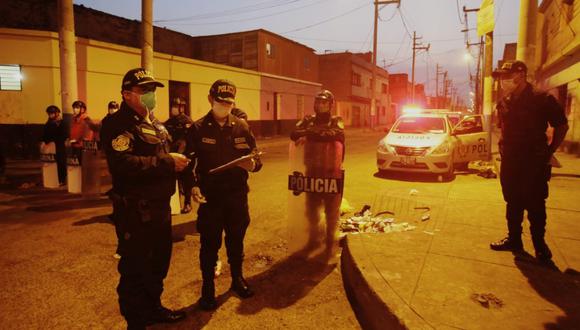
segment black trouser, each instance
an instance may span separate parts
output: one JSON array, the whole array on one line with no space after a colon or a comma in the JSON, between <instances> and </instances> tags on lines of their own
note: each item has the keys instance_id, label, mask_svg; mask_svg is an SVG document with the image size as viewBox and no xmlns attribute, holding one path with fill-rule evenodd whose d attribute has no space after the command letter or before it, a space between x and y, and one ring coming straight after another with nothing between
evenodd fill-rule
<instances>
[{"instance_id":1,"label":"black trouser","mask_svg":"<svg viewBox=\"0 0 580 330\"><path fill-rule=\"evenodd\" d=\"M63 146L62 150L57 149L55 157L56 157L57 166L57 170L59 183L64 184L67 182L67 161L66 148L65 150Z\"/></svg>"},{"instance_id":2,"label":"black trouser","mask_svg":"<svg viewBox=\"0 0 580 330\"><path fill-rule=\"evenodd\" d=\"M185 172L181 172L177 175L180 191L184 197L184 205L190 204L191 206L191 201L193 184L193 180L190 179L191 175Z\"/></svg>"},{"instance_id":3,"label":"black trouser","mask_svg":"<svg viewBox=\"0 0 580 330\"><path fill-rule=\"evenodd\" d=\"M326 219L326 246L329 247L333 244L338 223L341 198L340 194L307 193L306 193L306 215L309 222L309 244L313 243L317 240L318 230L318 225L320 221L320 209L323 205Z\"/></svg>"},{"instance_id":4,"label":"black trouser","mask_svg":"<svg viewBox=\"0 0 580 330\"><path fill-rule=\"evenodd\" d=\"M197 228L201 238L200 263L202 274L204 280L213 280L214 276L214 270L218 257L218 252L222 243L222 234L225 230L225 242L227 251L228 261L230 265L232 276L241 276L243 257L243 242L248 225L250 221L247 199L247 193L244 191L234 193L225 191L220 193L206 193L207 203L201 204L198 210L198 217Z\"/></svg>"},{"instance_id":5,"label":"black trouser","mask_svg":"<svg viewBox=\"0 0 580 330\"><path fill-rule=\"evenodd\" d=\"M551 170L545 158L541 157L512 157L503 155L502 159L500 177L504 199L507 203L506 208L506 215L509 237L515 239L521 239L524 210L527 210L530 223L530 230L534 244L543 243L544 239L546 220L546 215L545 200L548 196L548 182Z\"/></svg>"},{"instance_id":6,"label":"black trouser","mask_svg":"<svg viewBox=\"0 0 580 330\"><path fill-rule=\"evenodd\" d=\"M115 224L120 235L118 253L122 256L117 267L120 274L120 280L117 288L121 313L125 318L130 326L141 326L145 324L152 310L161 305L161 295L163 291L163 281L167 274L170 262L172 247L170 205L168 199L151 201L137 200L128 200L123 210L114 210Z\"/></svg>"}]
</instances>

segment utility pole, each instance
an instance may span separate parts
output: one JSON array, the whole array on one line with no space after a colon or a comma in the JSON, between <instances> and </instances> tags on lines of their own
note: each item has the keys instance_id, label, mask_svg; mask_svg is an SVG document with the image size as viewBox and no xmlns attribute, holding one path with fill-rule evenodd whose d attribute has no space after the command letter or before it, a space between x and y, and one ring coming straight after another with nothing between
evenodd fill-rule
<instances>
[{"instance_id":1,"label":"utility pole","mask_svg":"<svg viewBox=\"0 0 580 330\"><path fill-rule=\"evenodd\" d=\"M153 71L153 27L152 23L153 17L153 0L142 0L142 16L141 29L142 33L141 46L142 47L141 54L141 66L145 69L149 71Z\"/></svg>"},{"instance_id":2,"label":"utility pole","mask_svg":"<svg viewBox=\"0 0 580 330\"><path fill-rule=\"evenodd\" d=\"M439 86L438 88L439 82L439 73L440 75L439 69L439 65L440 64L436 63L436 83L435 100L435 108L439 108Z\"/></svg>"},{"instance_id":3,"label":"utility pole","mask_svg":"<svg viewBox=\"0 0 580 330\"><path fill-rule=\"evenodd\" d=\"M377 41L378 19L378 6L381 5L395 4L400 5L400 0L387 0L385 1L374 1L374 28L373 41L372 64L372 69L371 92L371 98L370 121L370 128L374 128L375 124L376 112L376 101L375 97L376 81L376 74L377 46Z\"/></svg>"},{"instance_id":4,"label":"utility pole","mask_svg":"<svg viewBox=\"0 0 580 330\"><path fill-rule=\"evenodd\" d=\"M481 96L480 89L481 61L481 57L483 53L483 48L484 42L482 36L479 43L470 43L468 34L469 30L468 21L468 13L473 12L478 12L479 8L466 9L466 6L463 6L464 17L465 21L465 28L461 32L465 32L465 37L466 45L468 49L472 46L479 46L479 51L477 63L475 83L475 93L474 108L476 113L481 113Z\"/></svg>"},{"instance_id":5,"label":"utility pole","mask_svg":"<svg viewBox=\"0 0 580 330\"><path fill-rule=\"evenodd\" d=\"M442 74L444 75L443 82L443 107L446 108L447 106L447 94L449 80L448 82L447 77L448 72L446 71Z\"/></svg>"},{"instance_id":6,"label":"utility pole","mask_svg":"<svg viewBox=\"0 0 580 330\"><path fill-rule=\"evenodd\" d=\"M72 103L77 100L78 96L77 73L76 48L73 2L72 0L58 0L59 47L60 63L61 91L61 98L64 124L69 132L73 114L72 107ZM68 169L72 168L76 169L73 176L70 172L67 177L68 182L67 187L69 193L81 193L81 185L80 166L73 166Z\"/></svg>"},{"instance_id":7,"label":"utility pole","mask_svg":"<svg viewBox=\"0 0 580 330\"><path fill-rule=\"evenodd\" d=\"M430 47L430 43L426 46L421 46L421 43L417 43L417 40L422 39L422 37L417 37L416 35L416 31L414 31L413 34L413 45L412 72L412 104L415 104L415 64L416 50L426 50L428 51Z\"/></svg>"},{"instance_id":8,"label":"utility pole","mask_svg":"<svg viewBox=\"0 0 580 330\"><path fill-rule=\"evenodd\" d=\"M536 26L538 2L537 0L520 0L520 6L519 27L517 47L516 55L516 59L525 62L528 68L528 75L533 79L535 76L535 69L536 65L535 61L536 39Z\"/></svg>"}]
</instances>

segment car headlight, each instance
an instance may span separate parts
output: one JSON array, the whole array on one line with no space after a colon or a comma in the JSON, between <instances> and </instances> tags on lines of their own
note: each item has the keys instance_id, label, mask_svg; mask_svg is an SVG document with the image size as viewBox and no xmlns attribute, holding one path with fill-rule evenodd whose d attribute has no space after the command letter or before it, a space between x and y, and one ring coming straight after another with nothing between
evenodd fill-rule
<instances>
[{"instance_id":1,"label":"car headlight","mask_svg":"<svg viewBox=\"0 0 580 330\"><path fill-rule=\"evenodd\" d=\"M448 154L450 151L450 143L447 141L444 142L437 146L432 147L431 155L435 155Z\"/></svg>"},{"instance_id":2,"label":"car headlight","mask_svg":"<svg viewBox=\"0 0 580 330\"><path fill-rule=\"evenodd\" d=\"M382 141L380 142L379 143L377 149L379 152L386 153L395 153L395 152L394 148L383 141Z\"/></svg>"}]
</instances>

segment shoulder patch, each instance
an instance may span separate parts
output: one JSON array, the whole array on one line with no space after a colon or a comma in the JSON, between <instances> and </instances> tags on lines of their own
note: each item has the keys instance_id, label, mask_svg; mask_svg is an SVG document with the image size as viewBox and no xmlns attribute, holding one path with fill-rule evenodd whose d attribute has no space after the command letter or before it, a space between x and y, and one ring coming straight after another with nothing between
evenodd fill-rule
<instances>
[{"instance_id":1,"label":"shoulder patch","mask_svg":"<svg viewBox=\"0 0 580 330\"><path fill-rule=\"evenodd\" d=\"M129 149L130 141L129 137L126 136L122 134L113 139L112 142L112 147L115 151L119 151L120 152L125 151Z\"/></svg>"}]
</instances>

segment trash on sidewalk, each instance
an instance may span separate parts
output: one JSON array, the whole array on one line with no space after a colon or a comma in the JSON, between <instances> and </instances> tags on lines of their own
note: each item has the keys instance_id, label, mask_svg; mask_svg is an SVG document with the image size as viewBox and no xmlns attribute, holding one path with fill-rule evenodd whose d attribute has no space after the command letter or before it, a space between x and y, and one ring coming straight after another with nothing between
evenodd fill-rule
<instances>
[{"instance_id":1,"label":"trash on sidewalk","mask_svg":"<svg viewBox=\"0 0 580 330\"><path fill-rule=\"evenodd\" d=\"M504 305L503 301L491 293L485 293L481 294L477 293L475 293L471 295L471 299L475 302L479 303L482 306L486 308L500 308Z\"/></svg>"},{"instance_id":2,"label":"trash on sidewalk","mask_svg":"<svg viewBox=\"0 0 580 330\"><path fill-rule=\"evenodd\" d=\"M497 174L495 172L495 168L491 162L487 161L477 161L472 163L472 168L480 173L476 174L484 178L493 179L497 178Z\"/></svg>"},{"instance_id":3,"label":"trash on sidewalk","mask_svg":"<svg viewBox=\"0 0 580 330\"><path fill-rule=\"evenodd\" d=\"M253 257L254 261L254 266L257 268L264 268L271 265L272 264L274 260L272 256L267 255L260 253L259 253Z\"/></svg>"},{"instance_id":4,"label":"trash on sidewalk","mask_svg":"<svg viewBox=\"0 0 580 330\"><path fill-rule=\"evenodd\" d=\"M395 223L395 218L379 216L379 214L388 214L393 212L386 211L377 213L374 217L370 211L370 206L365 205L361 211L365 210L362 215L355 215L347 219L341 219L341 223L340 228L342 232L359 233L377 233L381 232L385 233L394 232L399 232L413 230L417 227L411 225L407 222ZM360 214L360 212L355 213Z\"/></svg>"},{"instance_id":5,"label":"trash on sidewalk","mask_svg":"<svg viewBox=\"0 0 580 330\"><path fill-rule=\"evenodd\" d=\"M495 173L493 169L489 168L488 169L481 171L476 175L480 176L484 178L493 179L497 178L497 174Z\"/></svg>"},{"instance_id":6,"label":"trash on sidewalk","mask_svg":"<svg viewBox=\"0 0 580 330\"><path fill-rule=\"evenodd\" d=\"M355 209L349 203L345 198L342 198L340 206L340 215L342 215L353 212Z\"/></svg>"}]
</instances>

